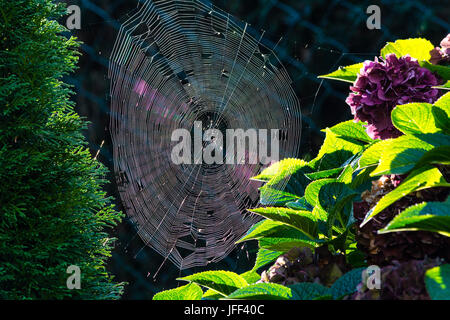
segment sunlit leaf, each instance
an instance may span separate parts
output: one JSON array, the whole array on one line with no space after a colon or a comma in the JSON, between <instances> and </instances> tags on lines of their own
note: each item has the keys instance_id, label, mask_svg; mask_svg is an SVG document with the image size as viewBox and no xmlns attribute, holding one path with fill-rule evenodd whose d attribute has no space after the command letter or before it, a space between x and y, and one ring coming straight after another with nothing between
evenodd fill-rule
<instances>
[{"instance_id":1,"label":"sunlit leaf","mask_svg":"<svg viewBox=\"0 0 450 320\"><path fill-rule=\"evenodd\" d=\"M332 132L341 137L345 137L358 140L365 142L369 142L369 143L374 141L367 133L365 128L362 122L355 122L353 119L348 121L342 122L330 128Z\"/></svg>"},{"instance_id":2,"label":"sunlit leaf","mask_svg":"<svg viewBox=\"0 0 450 320\"><path fill-rule=\"evenodd\" d=\"M385 58L387 54L393 53L398 57L402 57L408 55L420 61L424 60L426 61L430 60L431 56L430 51L434 49L433 44L429 41L425 39L421 38L416 38L412 39L401 39L394 42L389 42L382 48L381 52L381 56Z\"/></svg>"},{"instance_id":3,"label":"sunlit leaf","mask_svg":"<svg viewBox=\"0 0 450 320\"><path fill-rule=\"evenodd\" d=\"M239 289L228 295L227 299L235 299L258 300L288 300L292 298L293 294L291 289L282 285L273 283L260 283L256 284L253 284L243 288Z\"/></svg>"},{"instance_id":4,"label":"sunlit leaf","mask_svg":"<svg viewBox=\"0 0 450 320\"><path fill-rule=\"evenodd\" d=\"M185 277L176 279L179 280L188 281L216 291L217 292L226 296L227 295L240 288L244 287L248 285L247 281L242 277L235 273L227 271L206 271L204 272L198 273Z\"/></svg>"},{"instance_id":5,"label":"sunlit leaf","mask_svg":"<svg viewBox=\"0 0 450 320\"><path fill-rule=\"evenodd\" d=\"M395 108L394 109L391 114L392 121L395 127L404 133L435 133L442 130L436 126L435 118L432 111L433 105L426 103L407 103L409 104L400 105Z\"/></svg>"},{"instance_id":6,"label":"sunlit leaf","mask_svg":"<svg viewBox=\"0 0 450 320\"><path fill-rule=\"evenodd\" d=\"M416 231L420 230L425 231L437 232L445 235L450 236L450 199L444 202L426 202L411 206L393 218L393 220L384 228L377 232L381 234L390 232L407 231Z\"/></svg>"},{"instance_id":7,"label":"sunlit leaf","mask_svg":"<svg viewBox=\"0 0 450 320\"><path fill-rule=\"evenodd\" d=\"M413 136L408 135L404 135L388 141L388 147L382 150L382 152L378 155L379 161L378 165L375 170L371 174L371 176L376 176L386 174L403 174L409 172L416 164L425 153L433 148L431 145Z\"/></svg>"},{"instance_id":8,"label":"sunlit leaf","mask_svg":"<svg viewBox=\"0 0 450 320\"><path fill-rule=\"evenodd\" d=\"M319 76L319 78L323 78L337 80L353 83L357 78L357 76L363 66L363 63L360 63L351 65L348 66L340 67L335 71L331 73L324 75Z\"/></svg>"},{"instance_id":9,"label":"sunlit leaf","mask_svg":"<svg viewBox=\"0 0 450 320\"><path fill-rule=\"evenodd\" d=\"M444 186L448 187L450 186L437 168L433 167L425 166L412 171L406 179L396 188L379 200L377 204L368 212L361 226L365 225L369 221L375 216L383 210L401 198L412 192L434 187L439 187Z\"/></svg>"},{"instance_id":10,"label":"sunlit leaf","mask_svg":"<svg viewBox=\"0 0 450 320\"><path fill-rule=\"evenodd\" d=\"M257 214L269 219L286 224L299 230L305 234L312 239L314 239L317 233L317 221L315 217L311 212L307 211L302 211L281 207L265 207L263 208L256 208L248 211L250 211Z\"/></svg>"},{"instance_id":11,"label":"sunlit leaf","mask_svg":"<svg viewBox=\"0 0 450 320\"><path fill-rule=\"evenodd\" d=\"M189 283L189 284L174 289L163 291L158 293L153 296L153 300L201 300L203 293L201 287L194 283Z\"/></svg>"}]
</instances>

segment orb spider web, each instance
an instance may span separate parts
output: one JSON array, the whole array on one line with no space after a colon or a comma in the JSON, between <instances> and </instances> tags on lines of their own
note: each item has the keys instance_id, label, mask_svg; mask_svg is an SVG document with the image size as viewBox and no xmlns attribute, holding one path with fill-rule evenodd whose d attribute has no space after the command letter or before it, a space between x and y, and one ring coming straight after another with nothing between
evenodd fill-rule
<instances>
[{"instance_id":1,"label":"orb spider web","mask_svg":"<svg viewBox=\"0 0 450 320\"><path fill-rule=\"evenodd\" d=\"M235 243L261 218L245 210L258 201L260 183L250 180L266 166L262 163L214 164L187 164L175 165L171 160L172 143L171 136L173 131L181 128L192 131L195 122L201 122L204 127L217 129L223 132L227 129L279 129L279 159L296 156L300 145L301 119L300 105L287 72L264 37L264 32L256 31L248 24L239 20L208 2L197 0L152 1L148 0L121 26L110 58L109 75L111 82L111 135L113 146L114 168L120 195L127 214L136 225L137 233L145 243L182 270L207 265L221 260L234 249ZM287 177L277 186L281 191L288 182ZM250 157L257 149L249 149L246 156Z\"/></svg>"}]
</instances>

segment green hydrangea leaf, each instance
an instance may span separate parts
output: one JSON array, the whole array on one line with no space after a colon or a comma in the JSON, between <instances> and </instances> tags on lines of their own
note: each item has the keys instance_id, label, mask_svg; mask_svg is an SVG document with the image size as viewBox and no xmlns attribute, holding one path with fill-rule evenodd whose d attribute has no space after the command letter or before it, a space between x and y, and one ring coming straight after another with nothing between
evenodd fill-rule
<instances>
[{"instance_id":1,"label":"green hydrangea leaf","mask_svg":"<svg viewBox=\"0 0 450 320\"><path fill-rule=\"evenodd\" d=\"M287 203L296 201L302 197L285 191L279 190L269 185L266 185L260 188L259 187L260 193L260 199L259 201L261 205L282 206Z\"/></svg>"},{"instance_id":2,"label":"green hydrangea leaf","mask_svg":"<svg viewBox=\"0 0 450 320\"><path fill-rule=\"evenodd\" d=\"M411 206L400 213L384 228L378 231L380 234L392 232L405 231L419 231L417 230L436 232L450 237L450 199L444 202L426 202Z\"/></svg>"},{"instance_id":3,"label":"green hydrangea leaf","mask_svg":"<svg viewBox=\"0 0 450 320\"><path fill-rule=\"evenodd\" d=\"M249 210L251 212L257 214L274 221L280 222L295 228L302 232L313 240L317 236L317 221L315 217L311 212L307 211L302 211L281 207L265 207L263 208L257 208Z\"/></svg>"},{"instance_id":4,"label":"green hydrangea leaf","mask_svg":"<svg viewBox=\"0 0 450 320\"><path fill-rule=\"evenodd\" d=\"M388 147L382 150L381 154L378 155L379 161L377 168L371 173L371 176L375 176L387 174L403 174L408 172L415 167L416 164L423 155L433 148L431 145L413 136L408 135L404 135L395 139L391 139L384 145L388 145Z\"/></svg>"},{"instance_id":5,"label":"green hydrangea leaf","mask_svg":"<svg viewBox=\"0 0 450 320\"><path fill-rule=\"evenodd\" d=\"M252 270L259 270L259 269L276 260L279 256L283 254L283 252L264 249L265 248L260 248L258 251L255 264Z\"/></svg>"},{"instance_id":6,"label":"green hydrangea leaf","mask_svg":"<svg viewBox=\"0 0 450 320\"><path fill-rule=\"evenodd\" d=\"M187 276L188 277L179 278L176 280L188 281L213 290L225 296L240 288L242 288L248 285L247 281L244 278L237 274L229 271L206 271Z\"/></svg>"},{"instance_id":7,"label":"green hydrangea leaf","mask_svg":"<svg viewBox=\"0 0 450 320\"><path fill-rule=\"evenodd\" d=\"M444 134L449 135L450 133L450 122L449 113L443 108L434 105L432 108L432 111L434 118L437 129L438 127Z\"/></svg>"},{"instance_id":8,"label":"green hydrangea leaf","mask_svg":"<svg viewBox=\"0 0 450 320\"><path fill-rule=\"evenodd\" d=\"M284 229L285 225L279 222L270 220L264 220L259 222L252 226L244 236L235 243L240 243L245 241L258 239L262 237L270 235L280 230L280 227Z\"/></svg>"},{"instance_id":9,"label":"green hydrangea leaf","mask_svg":"<svg viewBox=\"0 0 450 320\"><path fill-rule=\"evenodd\" d=\"M302 168L308 164L304 160L292 158L288 158L277 162L271 165L265 169L258 175L250 179L254 180L267 182L276 176L282 176L284 177L289 175L296 171L297 169Z\"/></svg>"},{"instance_id":10,"label":"green hydrangea leaf","mask_svg":"<svg viewBox=\"0 0 450 320\"><path fill-rule=\"evenodd\" d=\"M333 169L341 166L348 161L348 159L357 154L364 149L365 143L356 139L351 139L339 136L329 128L325 129L326 135L324 142L316 158L308 164L317 171Z\"/></svg>"},{"instance_id":11,"label":"green hydrangea leaf","mask_svg":"<svg viewBox=\"0 0 450 320\"><path fill-rule=\"evenodd\" d=\"M414 134L414 138L415 137L435 147L450 145L450 135L439 133L435 133L431 134Z\"/></svg>"},{"instance_id":12,"label":"green hydrangea leaf","mask_svg":"<svg viewBox=\"0 0 450 320\"><path fill-rule=\"evenodd\" d=\"M350 271L338 278L335 283L331 286L330 290L332 295L334 299L340 299L345 296L353 293L357 291L357 286L362 280L362 273L366 268L358 268Z\"/></svg>"},{"instance_id":13,"label":"green hydrangea leaf","mask_svg":"<svg viewBox=\"0 0 450 320\"><path fill-rule=\"evenodd\" d=\"M329 129L338 136L347 138L352 139L356 139L365 142L373 142L374 140L367 134L366 129L363 122L356 122L352 120L342 122Z\"/></svg>"},{"instance_id":14,"label":"green hydrangea leaf","mask_svg":"<svg viewBox=\"0 0 450 320\"><path fill-rule=\"evenodd\" d=\"M314 172L307 174L305 174L306 177L312 180L315 180L327 178L336 178L343 170L343 168L341 167L339 168L335 168L327 170L320 171Z\"/></svg>"},{"instance_id":15,"label":"green hydrangea leaf","mask_svg":"<svg viewBox=\"0 0 450 320\"><path fill-rule=\"evenodd\" d=\"M441 129L437 127L436 123L435 118L432 111L433 105L426 103L407 103L409 104L400 105L393 109L391 116L394 126L404 133L424 133L422 134L431 133L435 133L441 131Z\"/></svg>"},{"instance_id":16,"label":"green hydrangea leaf","mask_svg":"<svg viewBox=\"0 0 450 320\"><path fill-rule=\"evenodd\" d=\"M311 282L304 282L302 283L298 283L288 286L292 291L292 295L291 300L313 300L325 298L331 298L332 294L329 288L319 284Z\"/></svg>"},{"instance_id":17,"label":"green hydrangea leaf","mask_svg":"<svg viewBox=\"0 0 450 320\"><path fill-rule=\"evenodd\" d=\"M450 134L450 92L444 95L439 99L437 100L433 106L433 107L432 111L435 118L435 120L437 127L441 128L446 135Z\"/></svg>"},{"instance_id":18,"label":"green hydrangea leaf","mask_svg":"<svg viewBox=\"0 0 450 320\"><path fill-rule=\"evenodd\" d=\"M432 300L450 300L450 264L446 264L427 270L425 274L425 284L428 292Z\"/></svg>"},{"instance_id":19,"label":"green hydrangea leaf","mask_svg":"<svg viewBox=\"0 0 450 320\"><path fill-rule=\"evenodd\" d=\"M264 220L256 224L248 231L246 235L236 242L237 243L250 240L259 240L259 247L274 251L286 252L295 247L302 247L304 246L312 248L319 246L322 242L317 239L312 240L299 230L279 222L270 220Z\"/></svg>"},{"instance_id":20,"label":"green hydrangea leaf","mask_svg":"<svg viewBox=\"0 0 450 320\"><path fill-rule=\"evenodd\" d=\"M285 225L283 225L276 228L269 234L258 238L259 242L259 247L274 251L287 252L295 247L304 247L315 248L323 244L325 241L317 239L312 240L303 233L296 229Z\"/></svg>"},{"instance_id":21,"label":"green hydrangea leaf","mask_svg":"<svg viewBox=\"0 0 450 320\"><path fill-rule=\"evenodd\" d=\"M228 295L227 299L235 299L258 300L290 300L293 296L292 289L278 284L272 283L259 283L257 284L253 284L237 290L232 293Z\"/></svg>"},{"instance_id":22,"label":"green hydrangea leaf","mask_svg":"<svg viewBox=\"0 0 450 320\"><path fill-rule=\"evenodd\" d=\"M389 42L382 48L381 52L381 56L385 58L389 54L394 54L398 57L402 57L408 55L420 61L429 61L431 57L430 51L434 49L433 44L429 41L425 39L421 38L416 38L412 39L401 39L394 42Z\"/></svg>"},{"instance_id":23,"label":"green hydrangea leaf","mask_svg":"<svg viewBox=\"0 0 450 320\"><path fill-rule=\"evenodd\" d=\"M381 154L384 153L382 152L388 148L389 148L389 144L391 143L392 139L386 139L388 140L378 141L371 145L366 149L363 152L360 158L359 159L358 165L358 169L362 169L370 167L377 166L379 162Z\"/></svg>"},{"instance_id":24,"label":"green hydrangea leaf","mask_svg":"<svg viewBox=\"0 0 450 320\"><path fill-rule=\"evenodd\" d=\"M296 159L288 159L286 160L282 160L279 164L275 166L278 170L278 172L274 173L262 171L263 178L271 177L269 181L264 186L260 188L260 203L263 205L282 206L289 202L295 201L303 196L306 187L310 181L304 174L312 171L312 170L305 161ZM273 170L274 165L267 169ZM257 176L257 178L261 178L261 176Z\"/></svg>"},{"instance_id":25,"label":"green hydrangea leaf","mask_svg":"<svg viewBox=\"0 0 450 320\"><path fill-rule=\"evenodd\" d=\"M333 182L335 183L329 183L322 186L319 192L318 199L321 207L328 213L327 222L327 234L331 237L334 225L336 218L340 223L341 226L344 230L351 215L352 206L349 206L350 202L358 193L351 189L343 183Z\"/></svg>"},{"instance_id":26,"label":"green hydrangea leaf","mask_svg":"<svg viewBox=\"0 0 450 320\"><path fill-rule=\"evenodd\" d=\"M305 197L302 197L294 202L290 202L286 203L286 206L289 208L296 210L301 210L312 211L313 207L309 205L310 204L306 201Z\"/></svg>"},{"instance_id":27,"label":"green hydrangea leaf","mask_svg":"<svg viewBox=\"0 0 450 320\"><path fill-rule=\"evenodd\" d=\"M338 180L334 179L321 179L310 183L307 187L305 191L305 198L306 200L310 205L314 207L319 204L319 194L320 190L323 186L327 184L336 182Z\"/></svg>"},{"instance_id":28,"label":"green hydrangea leaf","mask_svg":"<svg viewBox=\"0 0 450 320\"><path fill-rule=\"evenodd\" d=\"M446 113L449 114L450 114L450 93L446 93L446 94L440 97L434 104L434 105L442 108L445 109Z\"/></svg>"},{"instance_id":29,"label":"green hydrangea leaf","mask_svg":"<svg viewBox=\"0 0 450 320\"><path fill-rule=\"evenodd\" d=\"M371 209L370 209L361 225L361 227L383 210L404 196L412 192L434 187L450 187L450 186L437 168L428 166L424 166L412 171L407 178L396 188L379 200L379 202Z\"/></svg>"},{"instance_id":30,"label":"green hydrangea leaf","mask_svg":"<svg viewBox=\"0 0 450 320\"><path fill-rule=\"evenodd\" d=\"M163 291L158 293L153 296L153 300L201 300L203 293L201 287L194 283L190 283L188 284L174 289Z\"/></svg>"},{"instance_id":31,"label":"green hydrangea leaf","mask_svg":"<svg viewBox=\"0 0 450 320\"><path fill-rule=\"evenodd\" d=\"M254 269L241 274L239 275L247 281L247 283L251 284L255 283L261 279L260 273L259 275Z\"/></svg>"},{"instance_id":32,"label":"green hydrangea leaf","mask_svg":"<svg viewBox=\"0 0 450 320\"><path fill-rule=\"evenodd\" d=\"M419 160L416 164L416 168L426 164L435 164L450 165L450 146L439 146L441 147L436 147L429 151L424 154Z\"/></svg>"},{"instance_id":33,"label":"green hydrangea leaf","mask_svg":"<svg viewBox=\"0 0 450 320\"><path fill-rule=\"evenodd\" d=\"M336 80L353 83L357 78L357 76L363 66L363 63L359 63L355 64L343 67L340 67L335 71L331 73L324 75L319 76L319 78L331 79Z\"/></svg>"}]
</instances>

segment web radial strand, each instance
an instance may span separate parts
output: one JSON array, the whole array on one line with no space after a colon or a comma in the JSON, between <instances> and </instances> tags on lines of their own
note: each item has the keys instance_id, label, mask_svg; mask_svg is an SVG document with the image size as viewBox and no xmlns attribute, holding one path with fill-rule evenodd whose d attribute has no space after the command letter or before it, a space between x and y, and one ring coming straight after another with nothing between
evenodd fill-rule
<instances>
[{"instance_id":1,"label":"web radial strand","mask_svg":"<svg viewBox=\"0 0 450 320\"><path fill-rule=\"evenodd\" d=\"M138 233L145 243L181 269L203 266L221 260L233 250L235 242L260 218L245 211L249 206L257 203L261 184L250 179L261 171L264 165L260 163L219 164L215 165L193 164L175 165L171 160L171 153L174 146L171 137L174 130L182 128L192 131L195 120L222 131L229 129L279 129L279 159L296 156L299 147L301 127L301 116L299 103L293 90L290 78L273 51L266 45L261 33L255 32L250 26L207 2L186 0L165 1L147 1L121 27L112 52L109 73L111 81L111 129L114 157L114 167L120 194L126 212L136 225ZM247 156L258 152L257 148L249 148ZM288 181L286 179L277 186L281 191Z\"/></svg>"}]
</instances>

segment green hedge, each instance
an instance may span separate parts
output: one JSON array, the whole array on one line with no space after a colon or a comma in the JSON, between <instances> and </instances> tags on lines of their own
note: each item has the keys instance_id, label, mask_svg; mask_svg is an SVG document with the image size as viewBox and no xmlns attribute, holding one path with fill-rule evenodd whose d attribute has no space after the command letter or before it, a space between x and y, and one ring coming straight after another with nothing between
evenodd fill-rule
<instances>
[{"instance_id":1,"label":"green hedge","mask_svg":"<svg viewBox=\"0 0 450 320\"><path fill-rule=\"evenodd\" d=\"M105 262L110 255L113 241L103 229L119 222L122 214L115 210L110 199L102 189L106 169L91 156L82 133L87 124L74 112L70 88L61 81L62 77L73 70L78 59L76 50L79 44L73 37L69 39L61 34L66 29L56 21L65 13L65 7L48 0L0 0L0 264L0 299L112 299L120 297L124 285L115 283L105 268ZM69 265L78 265L81 270L81 289L68 290L66 281L70 275L66 271Z\"/></svg>"}]
</instances>

